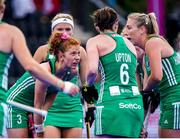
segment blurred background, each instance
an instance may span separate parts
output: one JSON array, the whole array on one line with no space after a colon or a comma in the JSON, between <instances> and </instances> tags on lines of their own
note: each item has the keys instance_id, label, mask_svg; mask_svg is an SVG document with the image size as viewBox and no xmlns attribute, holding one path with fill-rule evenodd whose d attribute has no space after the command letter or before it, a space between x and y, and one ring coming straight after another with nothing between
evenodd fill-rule
<instances>
[{"instance_id":1,"label":"blurred background","mask_svg":"<svg viewBox=\"0 0 180 139\"><path fill-rule=\"evenodd\" d=\"M118 13L120 17L120 23L119 34L126 22L127 15L132 12L142 12L146 13L151 12L155 12L157 17L158 23L160 27L160 32L169 42L176 50L177 46L178 34L180 31L180 0L6 0L6 9L4 17L4 21L5 21L18 27L22 30L26 38L27 43L30 50L33 55L37 48L41 45L45 44L49 38L50 32L51 19L59 12L67 13L71 14L74 18L75 22L75 32L74 36L79 39L84 47L88 38L96 34L95 30L94 30L92 21L90 17L94 10L101 8L105 6L109 6L115 9ZM15 58L14 59L11 65L9 77L9 84L10 86L15 83L16 79L21 76L24 72L23 68L20 65Z\"/></svg>"}]
</instances>

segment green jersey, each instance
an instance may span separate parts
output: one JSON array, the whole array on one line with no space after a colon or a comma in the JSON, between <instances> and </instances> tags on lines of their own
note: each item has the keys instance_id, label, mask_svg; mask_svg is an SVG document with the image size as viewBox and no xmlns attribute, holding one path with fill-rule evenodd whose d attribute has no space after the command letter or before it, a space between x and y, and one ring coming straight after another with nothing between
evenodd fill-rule
<instances>
[{"instance_id":1,"label":"green jersey","mask_svg":"<svg viewBox=\"0 0 180 139\"><path fill-rule=\"evenodd\" d=\"M7 100L19 102L26 105L33 106L34 106L34 92L35 80L32 75L28 72L25 72L16 82L8 91L7 94L8 95ZM55 71L55 61L56 60L52 59L48 62L50 62L51 72L53 75Z\"/></svg>"},{"instance_id":2,"label":"green jersey","mask_svg":"<svg viewBox=\"0 0 180 139\"><path fill-rule=\"evenodd\" d=\"M11 53L7 53L0 51L0 102L4 102L6 94L5 94L8 88L8 72L11 62L13 58L13 54ZM0 19L0 24L2 24L3 23Z\"/></svg>"},{"instance_id":3,"label":"green jersey","mask_svg":"<svg viewBox=\"0 0 180 139\"><path fill-rule=\"evenodd\" d=\"M70 128L78 127L82 128L83 124L83 113L81 101L79 93L72 97L67 94L62 93L58 93L52 105L48 110L48 114L45 120L45 126L52 125L50 126L65 127L72 127ZM78 84L78 76L76 76L69 81L75 84ZM51 59L55 57L53 55L48 53L46 59ZM64 81L68 80L68 73L66 78L65 76L63 79ZM51 89L53 88L48 88L49 92L51 92Z\"/></svg>"},{"instance_id":4,"label":"green jersey","mask_svg":"<svg viewBox=\"0 0 180 139\"><path fill-rule=\"evenodd\" d=\"M156 89L160 94L161 106L162 108L162 105L167 108L171 107L172 103L180 101L180 56L177 52L173 52L175 53L171 56L166 58L162 58L162 63L163 77L162 79L156 88ZM147 55L145 57L146 70L148 75L150 75L151 72L150 68L149 59Z\"/></svg>"},{"instance_id":5,"label":"green jersey","mask_svg":"<svg viewBox=\"0 0 180 139\"><path fill-rule=\"evenodd\" d=\"M35 80L29 72L25 72L16 82L8 91L7 94L7 100L12 101L19 102L25 104L25 105L34 106L34 90Z\"/></svg>"},{"instance_id":6,"label":"green jersey","mask_svg":"<svg viewBox=\"0 0 180 139\"><path fill-rule=\"evenodd\" d=\"M34 94L35 80L33 76L28 72L25 72L7 92L8 98L7 96L7 101L13 101L18 102L25 105L34 107ZM7 128L27 128L28 126L28 116L29 112L26 111L19 108L13 107L9 105L8 108L7 126ZM50 59L49 62L51 69L51 73L54 74L55 72L55 59ZM53 89L54 92L58 92L57 88L50 87L47 89Z\"/></svg>"},{"instance_id":7,"label":"green jersey","mask_svg":"<svg viewBox=\"0 0 180 139\"><path fill-rule=\"evenodd\" d=\"M6 122L7 112L7 107L5 103L4 103L6 98L6 94L8 87L8 72L10 65L11 62L13 58L13 54L9 53L7 53L0 51L0 124L1 122L0 129L0 136L3 137L7 137L6 126L7 120ZM0 19L0 24L4 23L1 20Z\"/></svg>"},{"instance_id":8,"label":"green jersey","mask_svg":"<svg viewBox=\"0 0 180 139\"><path fill-rule=\"evenodd\" d=\"M99 99L97 103L101 103L103 101L112 101L116 99L120 99L127 98L137 97L141 96L138 89L137 85L136 76L136 72L137 60L135 55L129 50L121 36L117 34L107 34L109 35L115 40L117 45L115 49L113 51L106 55L100 57L99 68L101 75L101 81Z\"/></svg>"},{"instance_id":9,"label":"green jersey","mask_svg":"<svg viewBox=\"0 0 180 139\"><path fill-rule=\"evenodd\" d=\"M129 49L126 45L123 38L119 35L115 33L111 34L106 34L112 37L116 42L116 47L109 53L105 55L100 57L99 69L101 74L101 80L99 97L96 105L95 130L95 135L111 135L119 137L121 136L126 137L139 137L142 128L144 117L144 112L142 98L137 85L136 76L136 71L137 61L136 57Z\"/></svg>"},{"instance_id":10,"label":"green jersey","mask_svg":"<svg viewBox=\"0 0 180 139\"><path fill-rule=\"evenodd\" d=\"M7 91L8 87L8 69L9 71L10 64L13 58L13 54L9 53L9 54L2 52L0 52L0 101L4 101L5 99L5 92Z\"/></svg>"},{"instance_id":11,"label":"green jersey","mask_svg":"<svg viewBox=\"0 0 180 139\"><path fill-rule=\"evenodd\" d=\"M7 91L8 87L8 72L11 62L13 58L13 54L11 53L7 53L0 51L0 90L3 89L1 90ZM1 24L3 23L0 19L0 24ZM0 93L0 101L2 96Z\"/></svg>"}]
</instances>

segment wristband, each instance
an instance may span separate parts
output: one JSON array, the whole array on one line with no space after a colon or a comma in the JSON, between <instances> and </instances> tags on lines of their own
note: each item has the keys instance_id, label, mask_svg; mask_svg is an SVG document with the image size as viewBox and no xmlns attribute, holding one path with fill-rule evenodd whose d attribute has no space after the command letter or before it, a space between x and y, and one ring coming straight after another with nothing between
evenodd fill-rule
<instances>
[{"instance_id":1,"label":"wristband","mask_svg":"<svg viewBox=\"0 0 180 139\"><path fill-rule=\"evenodd\" d=\"M73 84L69 82L64 82L64 87L63 92L67 94L69 93Z\"/></svg>"},{"instance_id":2,"label":"wristband","mask_svg":"<svg viewBox=\"0 0 180 139\"><path fill-rule=\"evenodd\" d=\"M43 124L38 124L40 125L34 125L35 134L36 133L43 133L44 132L44 128Z\"/></svg>"}]
</instances>

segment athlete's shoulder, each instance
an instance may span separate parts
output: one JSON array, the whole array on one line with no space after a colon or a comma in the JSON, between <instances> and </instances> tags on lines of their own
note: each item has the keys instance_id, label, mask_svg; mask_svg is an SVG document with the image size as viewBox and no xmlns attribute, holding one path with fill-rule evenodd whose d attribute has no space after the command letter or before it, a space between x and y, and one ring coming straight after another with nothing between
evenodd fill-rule
<instances>
[{"instance_id":1,"label":"athlete's shoulder","mask_svg":"<svg viewBox=\"0 0 180 139\"><path fill-rule=\"evenodd\" d=\"M98 39L99 37L99 35L95 35L97 36L94 36L88 39L88 42L90 42Z\"/></svg>"},{"instance_id":2,"label":"athlete's shoulder","mask_svg":"<svg viewBox=\"0 0 180 139\"><path fill-rule=\"evenodd\" d=\"M43 45L39 46L34 55L33 58L40 63L45 60L46 60L46 59L48 52L48 44Z\"/></svg>"},{"instance_id":3,"label":"athlete's shoulder","mask_svg":"<svg viewBox=\"0 0 180 139\"><path fill-rule=\"evenodd\" d=\"M14 26L16 25L12 25L7 23L6 23L5 22L4 27L6 30L15 31L15 33L18 31L22 32L21 31L18 27ZM13 31L13 33L14 33L14 32Z\"/></svg>"},{"instance_id":4,"label":"athlete's shoulder","mask_svg":"<svg viewBox=\"0 0 180 139\"><path fill-rule=\"evenodd\" d=\"M46 51L48 50L48 44L44 44L44 45L39 46L37 50Z\"/></svg>"},{"instance_id":5,"label":"athlete's shoulder","mask_svg":"<svg viewBox=\"0 0 180 139\"><path fill-rule=\"evenodd\" d=\"M4 23L2 24L1 24L0 28L2 33L3 31L9 33L7 34L11 33L14 33L14 29L15 31L17 27L16 27L13 25L7 24L9 23Z\"/></svg>"},{"instance_id":6,"label":"athlete's shoulder","mask_svg":"<svg viewBox=\"0 0 180 139\"><path fill-rule=\"evenodd\" d=\"M97 36L93 37L92 37L88 39L86 44L86 48L87 50L88 46L93 44L97 42Z\"/></svg>"},{"instance_id":7,"label":"athlete's shoulder","mask_svg":"<svg viewBox=\"0 0 180 139\"><path fill-rule=\"evenodd\" d=\"M100 34L97 35L88 39L87 44L89 44L94 43L92 44L97 43L100 41L101 41L104 36L103 36Z\"/></svg>"},{"instance_id":8,"label":"athlete's shoulder","mask_svg":"<svg viewBox=\"0 0 180 139\"><path fill-rule=\"evenodd\" d=\"M17 27L13 25L6 23L2 23L4 24L0 25L1 35L7 38L7 41L11 42L10 41L10 40L16 38L14 39L19 41L19 38L20 40L23 36L24 38L24 36L21 30Z\"/></svg>"}]
</instances>

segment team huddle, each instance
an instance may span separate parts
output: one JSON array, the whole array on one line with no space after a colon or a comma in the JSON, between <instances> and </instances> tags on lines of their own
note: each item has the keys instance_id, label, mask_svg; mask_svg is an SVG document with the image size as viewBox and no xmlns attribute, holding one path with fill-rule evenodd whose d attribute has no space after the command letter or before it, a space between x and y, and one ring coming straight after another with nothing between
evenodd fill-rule
<instances>
[{"instance_id":1,"label":"team huddle","mask_svg":"<svg viewBox=\"0 0 180 139\"><path fill-rule=\"evenodd\" d=\"M0 137L19 138L37 137L50 138L82 138L83 124L86 123L87 129L94 123L94 137L117 138L129 137L136 138L140 137L144 138L148 137L147 129L144 124L145 119L160 105L160 111L159 128L158 133L160 138L167 137L180 137L180 63L178 62L180 56L160 34L155 14L133 13L129 14L127 18L127 22L123 29L122 33L118 35L119 17L116 11L109 7L98 9L91 16L96 30L99 34L88 39L85 48L81 46L80 41L73 36L74 24L72 15L63 13L59 13L52 19L51 26L51 34L46 44L39 47L32 58L28 48L23 33L16 27L2 21L5 7L4 0L0 0L0 86ZM26 71L16 82L13 86L8 89L8 69L14 55ZM89 129L86 136L89 137Z\"/></svg>"}]
</instances>

